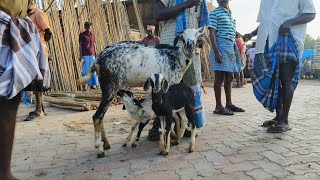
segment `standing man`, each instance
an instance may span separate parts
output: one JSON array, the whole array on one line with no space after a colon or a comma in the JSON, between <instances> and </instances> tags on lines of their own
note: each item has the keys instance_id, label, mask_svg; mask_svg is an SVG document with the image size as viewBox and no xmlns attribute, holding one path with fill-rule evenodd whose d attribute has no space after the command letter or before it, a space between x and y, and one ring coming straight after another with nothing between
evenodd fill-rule
<instances>
[{"instance_id":1,"label":"standing man","mask_svg":"<svg viewBox=\"0 0 320 180\"><path fill-rule=\"evenodd\" d=\"M45 58L44 50L38 32L36 28L29 18L23 19L15 18L21 13L25 17L28 4L28 0L2 0L0 3L0 82L0 152L0 180L9 180L16 179L11 172L11 158L13 145L17 111L21 98L20 92L34 80L42 80L41 88L46 88L50 87L50 73L48 64Z\"/></svg>"},{"instance_id":2,"label":"standing man","mask_svg":"<svg viewBox=\"0 0 320 180\"><path fill-rule=\"evenodd\" d=\"M147 35L146 37L142 39L142 43L143 43L147 45L153 45L158 44L160 43L160 39L159 37L154 35L155 30L155 26L149 25L147 25Z\"/></svg>"},{"instance_id":3,"label":"standing man","mask_svg":"<svg viewBox=\"0 0 320 180\"><path fill-rule=\"evenodd\" d=\"M215 77L214 87L216 102L216 107L214 111L215 114L228 115L234 115L234 112L244 112L243 109L233 105L231 98L231 93L233 77L233 73L239 73L241 70L241 58L237 49L235 41L236 39L236 24L231 14L231 9L230 11L229 4L230 0L217 0L219 6L213 11L209 14L210 23L209 27L212 46L210 57L211 61L211 70L214 71ZM227 106L223 107L221 101L221 86L224 81L224 87L226 98L226 105Z\"/></svg>"},{"instance_id":4,"label":"standing man","mask_svg":"<svg viewBox=\"0 0 320 180\"><path fill-rule=\"evenodd\" d=\"M246 66L246 45L244 41L241 36L241 34L237 32L236 35L236 44L240 54L241 58L241 64L242 64L240 73L234 73L236 80L236 87L239 88L244 86L245 84L244 72L243 71Z\"/></svg>"},{"instance_id":5,"label":"standing man","mask_svg":"<svg viewBox=\"0 0 320 180\"><path fill-rule=\"evenodd\" d=\"M84 25L85 32L80 33L79 37L80 53L81 57L80 59L82 62L82 77L86 75L89 70L95 59L96 52L95 51L95 37L93 33L91 31L91 23L89 22L85 22ZM88 87L89 85L91 89L96 89L98 85L98 78L95 72L94 75L88 82ZM87 89L86 85L83 85L82 90L84 91L88 90Z\"/></svg>"},{"instance_id":6,"label":"standing man","mask_svg":"<svg viewBox=\"0 0 320 180\"><path fill-rule=\"evenodd\" d=\"M255 71L257 63L264 64L270 63L270 58L273 54L268 51L274 49L270 48L277 42L278 36L283 39L292 35L296 44L294 50L298 51L298 56L301 56L301 51L303 53L307 24L315 18L316 13L314 5L312 0L261 0L260 9L257 20L260 24L258 28L249 34L247 34L245 39L251 39L252 37L257 35L257 42L255 51L256 55L255 59L254 76L260 72ZM276 106L276 117L272 120L265 121L262 126L269 127L267 131L273 133L280 133L291 129L288 123L288 116L294 92L294 84L293 80L297 66L299 65L299 57L292 59L292 56L288 56L289 51L281 45L280 49L279 56L284 58L279 59L279 75L280 83L278 92ZM253 83L255 88L260 85L257 78L257 83ZM275 81L273 78L271 81ZM273 90L270 89L266 91Z\"/></svg>"},{"instance_id":7,"label":"standing man","mask_svg":"<svg viewBox=\"0 0 320 180\"><path fill-rule=\"evenodd\" d=\"M41 41L44 47L46 60L48 61L48 54L49 52L47 42L51 39L52 33L50 29L49 21L47 16L45 12L40 9L37 8L35 0L30 0L29 5L27 12L28 16L33 22L38 30L40 35ZM32 112L30 112L28 117L24 120L27 121L31 121L42 116L46 114L43 104L43 92L35 91L34 92L36 99L36 110Z\"/></svg>"},{"instance_id":8,"label":"standing man","mask_svg":"<svg viewBox=\"0 0 320 180\"><path fill-rule=\"evenodd\" d=\"M248 66L247 65L248 69L249 74L250 72L250 78L251 76L254 64L255 52L255 50L256 42L253 42L252 45L251 49L250 47L249 50L247 52Z\"/></svg>"},{"instance_id":9,"label":"standing man","mask_svg":"<svg viewBox=\"0 0 320 180\"><path fill-rule=\"evenodd\" d=\"M197 28L202 27L207 24L208 16L206 1L202 0L156 0L155 10L154 15L154 19L159 22L163 22L162 27L160 31L161 42L159 43L166 44L172 44L176 36L181 33L188 28ZM194 110L198 128L202 127L204 122L204 113L203 108L201 86L202 82L201 69L200 53L200 49L197 49L197 53L196 58L192 60L192 63L185 73L182 81L187 84L195 91L196 97L195 109ZM152 129L149 132L148 140L159 140L159 135L158 128L154 125ZM182 45L178 42L178 46ZM188 135L191 133L187 133Z\"/></svg>"}]
</instances>

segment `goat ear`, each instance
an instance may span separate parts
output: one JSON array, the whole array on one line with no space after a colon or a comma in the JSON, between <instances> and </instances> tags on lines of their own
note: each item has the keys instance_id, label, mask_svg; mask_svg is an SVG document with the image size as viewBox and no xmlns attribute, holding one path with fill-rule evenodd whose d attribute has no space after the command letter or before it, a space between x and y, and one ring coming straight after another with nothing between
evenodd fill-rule
<instances>
[{"instance_id":1,"label":"goat ear","mask_svg":"<svg viewBox=\"0 0 320 180\"><path fill-rule=\"evenodd\" d=\"M144 91L148 91L150 86L150 78L148 78L143 87Z\"/></svg>"},{"instance_id":2,"label":"goat ear","mask_svg":"<svg viewBox=\"0 0 320 180\"><path fill-rule=\"evenodd\" d=\"M123 104L122 110L126 110L125 104L124 106Z\"/></svg>"},{"instance_id":3,"label":"goat ear","mask_svg":"<svg viewBox=\"0 0 320 180\"><path fill-rule=\"evenodd\" d=\"M197 47L199 48L203 48L204 44L207 42L210 46L211 48L211 43L209 39L205 34L201 34L198 38L197 43Z\"/></svg>"},{"instance_id":4,"label":"goat ear","mask_svg":"<svg viewBox=\"0 0 320 180\"><path fill-rule=\"evenodd\" d=\"M167 94L168 88L169 90L169 85L166 79L165 78L162 82L162 88L165 94L166 92Z\"/></svg>"},{"instance_id":5,"label":"goat ear","mask_svg":"<svg viewBox=\"0 0 320 180\"><path fill-rule=\"evenodd\" d=\"M178 42L181 38L181 35L177 35L179 36L176 36L174 40L174 44L172 45L176 46Z\"/></svg>"}]
</instances>

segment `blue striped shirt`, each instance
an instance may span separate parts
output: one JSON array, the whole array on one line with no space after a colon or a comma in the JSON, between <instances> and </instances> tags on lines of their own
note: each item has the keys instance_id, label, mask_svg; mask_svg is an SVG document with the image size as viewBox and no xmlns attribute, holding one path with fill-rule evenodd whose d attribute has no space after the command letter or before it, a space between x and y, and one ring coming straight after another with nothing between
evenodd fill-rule
<instances>
[{"instance_id":1,"label":"blue striped shirt","mask_svg":"<svg viewBox=\"0 0 320 180\"><path fill-rule=\"evenodd\" d=\"M236 24L235 20L232 16L230 11L227 9L223 7L220 6L217 8L209 14L209 21L210 23L208 27L211 28L216 29L216 37L218 37L233 40L231 41L235 41L236 37Z\"/></svg>"}]
</instances>

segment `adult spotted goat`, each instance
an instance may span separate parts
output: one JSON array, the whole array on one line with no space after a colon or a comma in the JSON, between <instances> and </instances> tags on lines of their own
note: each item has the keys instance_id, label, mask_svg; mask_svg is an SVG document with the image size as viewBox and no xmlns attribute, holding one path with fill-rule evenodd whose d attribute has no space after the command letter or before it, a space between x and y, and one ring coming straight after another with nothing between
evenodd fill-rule
<instances>
[{"instance_id":1,"label":"adult spotted goat","mask_svg":"<svg viewBox=\"0 0 320 180\"><path fill-rule=\"evenodd\" d=\"M97 72L99 78L102 95L101 101L99 106L93 117L95 136L95 146L98 150L98 157L100 158L105 156L104 149L109 149L110 145L107 139L103 123L103 118L113 98L121 87L142 87L147 79L155 73L161 73L167 81L169 86L180 82L185 72L192 62L196 55L196 48L202 48L206 39L204 33L201 33L201 29L187 29L174 39L174 46L163 44L148 46L140 43L127 41L108 46L99 54L87 75L80 79L78 83L82 84L86 83L92 76L94 72ZM179 40L183 42L182 47L175 47Z\"/></svg>"}]
</instances>

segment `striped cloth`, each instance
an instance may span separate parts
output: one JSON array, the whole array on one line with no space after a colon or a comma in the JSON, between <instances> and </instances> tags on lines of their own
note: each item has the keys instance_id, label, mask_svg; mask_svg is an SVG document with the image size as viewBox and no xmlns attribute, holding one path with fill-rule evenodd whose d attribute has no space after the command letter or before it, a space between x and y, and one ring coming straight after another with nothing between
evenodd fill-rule
<instances>
[{"instance_id":1,"label":"striped cloth","mask_svg":"<svg viewBox=\"0 0 320 180\"><path fill-rule=\"evenodd\" d=\"M2 11L0 11L0 96L10 99L14 97L34 80L39 80L43 89L48 89L50 86L50 75L49 66L46 60L44 49L38 32L32 21L27 16L24 20L11 17Z\"/></svg>"},{"instance_id":2,"label":"striped cloth","mask_svg":"<svg viewBox=\"0 0 320 180\"><path fill-rule=\"evenodd\" d=\"M217 41L217 45L222 57L222 63L218 63L215 59L215 55L213 50L211 47L210 56L210 70L213 71L221 71L226 72L237 73L241 71L242 66L242 62L243 60L234 41L229 40L224 38L219 37L215 40Z\"/></svg>"},{"instance_id":3,"label":"striped cloth","mask_svg":"<svg viewBox=\"0 0 320 180\"><path fill-rule=\"evenodd\" d=\"M286 63L290 61L293 61L298 64L300 55L299 48L291 32L288 36L279 36L276 42L271 49L263 54L257 54L254 62L254 66L252 79L253 91L258 101L267 109L272 112L276 109L278 97L280 83L279 74L279 67L281 63ZM297 65L295 70L293 82L295 89L298 83L299 77L299 66Z\"/></svg>"},{"instance_id":4,"label":"striped cloth","mask_svg":"<svg viewBox=\"0 0 320 180\"><path fill-rule=\"evenodd\" d=\"M216 37L225 38L230 40L235 41L236 37L236 23L232 16L231 12L227 9L223 7L219 6L219 7L212 11L209 15L209 22L210 22L208 27L211 28L216 29Z\"/></svg>"}]
</instances>

